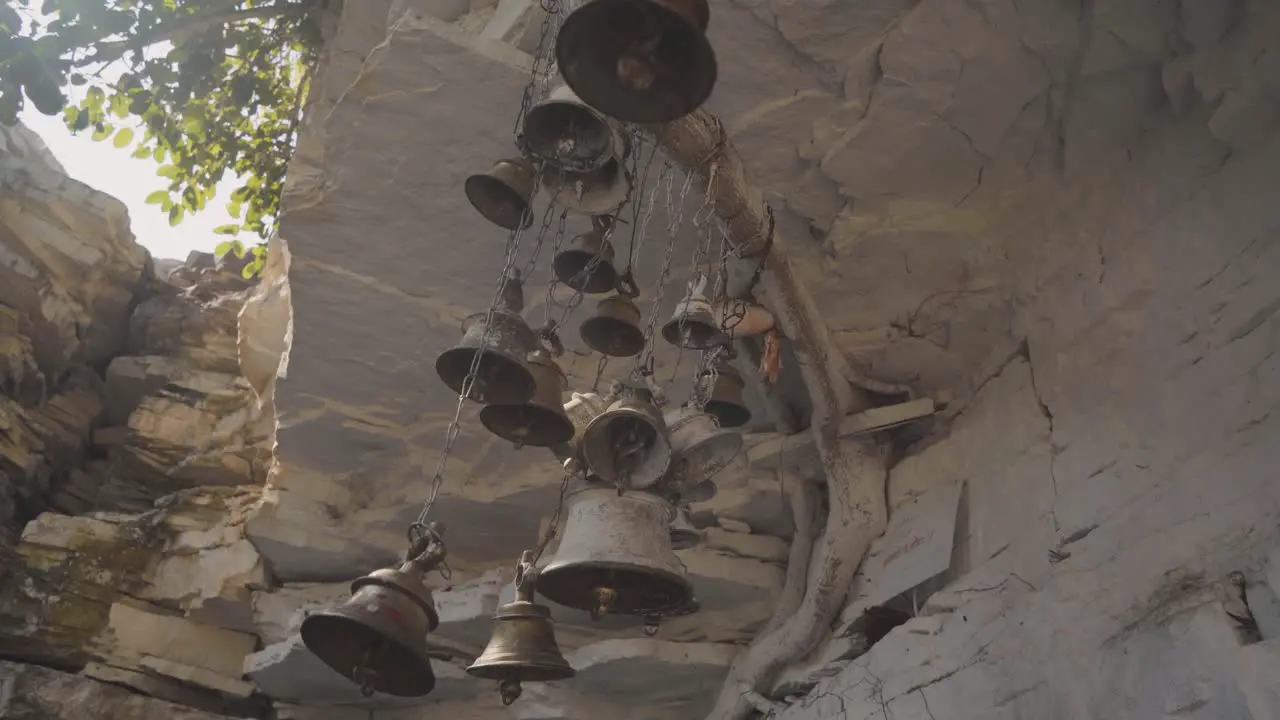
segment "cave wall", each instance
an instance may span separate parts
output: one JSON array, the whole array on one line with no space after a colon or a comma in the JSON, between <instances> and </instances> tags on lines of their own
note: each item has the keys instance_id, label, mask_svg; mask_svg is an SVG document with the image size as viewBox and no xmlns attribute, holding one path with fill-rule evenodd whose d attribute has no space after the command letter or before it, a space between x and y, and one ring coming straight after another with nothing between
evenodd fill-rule
<instances>
[{"instance_id":1,"label":"cave wall","mask_svg":"<svg viewBox=\"0 0 1280 720\"><path fill-rule=\"evenodd\" d=\"M994 237L1017 263L1020 275L1008 340L995 346L933 437L911 449L890 475L889 499L896 512L920 496L960 482L965 487L953 561L942 588L916 596L918 615L855 660L842 659L807 694L791 696L776 718L953 718L1270 718L1280 716L1280 525L1274 467L1280 459L1280 314L1280 207L1280 134L1273 125L1241 142L1225 142L1204 106L1180 116L1170 112L1120 156L1073 173L1074 179L1040 192L1029 210L995 228ZM1227 614L1244 615L1245 601L1256 619L1256 634ZM1243 592L1228 576L1243 572Z\"/></svg>"}]
</instances>

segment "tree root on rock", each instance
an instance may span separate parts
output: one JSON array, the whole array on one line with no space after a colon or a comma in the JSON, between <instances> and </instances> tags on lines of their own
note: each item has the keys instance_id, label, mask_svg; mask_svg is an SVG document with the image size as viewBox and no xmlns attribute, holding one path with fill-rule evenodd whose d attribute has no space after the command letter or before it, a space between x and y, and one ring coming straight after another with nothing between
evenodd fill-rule
<instances>
[{"instance_id":1,"label":"tree root on rock","mask_svg":"<svg viewBox=\"0 0 1280 720\"><path fill-rule=\"evenodd\" d=\"M781 601L772 621L735 660L718 698L706 720L744 720L755 708L742 687L764 694L786 666L802 657L816 646L830 629L831 622L841 609L854 574L872 541L883 533L887 522L885 483L887 475L885 452L873 439L839 439L822 449L829 490L829 504L826 528L807 573L808 581L803 599L795 609L787 613ZM798 533L793 543L805 542ZM792 562L797 554L793 545ZM818 442L826 444L820 434Z\"/></svg>"},{"instance_id":2,"label":"tree root on rock","mask_svg":"<svg viewBox=\"0 0 1280 720\"><path fill-rule=\"evenodd\" d=\"M815 525L816 515L819 505L819 490L815 481L780 469L777 473L782 480L792 512L795 528L789 554L784 584L771 617L758 633L758 637L765 636L780 626L797 611L804 597L809 566L816 540Z\"/></svg>"}]
</instances>

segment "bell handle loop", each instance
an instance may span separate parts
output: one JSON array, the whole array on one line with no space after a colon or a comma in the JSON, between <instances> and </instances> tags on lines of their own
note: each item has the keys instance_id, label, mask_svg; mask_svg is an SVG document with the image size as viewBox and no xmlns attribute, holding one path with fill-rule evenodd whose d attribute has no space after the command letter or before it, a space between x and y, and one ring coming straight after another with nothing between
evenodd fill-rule
<instances>
[{"instance_id":1,"label":"bell handle loop","mask_svg":"<svg viewBox=\"0 0 1280 720\"><path fill-rule=\"evenodd\" d=\"M540 342L544 349L554 357L560 357L564 355L565 351L565 347L558 334L558 322L554 319L549 319L546 324L538 333Z\"/></svg>"},{"instance_id":2,"label":"bell handle loop","mask_svg":"<svg viewBox=\"0 0 1280 720\"><path fill-rule=\"evenodd\" d=\"M517 601L533 603L539 571L535 564L535 553L531 550L524 550L517 565L514 581Z\"/></svg>"},{"instance_id":3,"label":"bell handle loop","mask_svg":"<svg viewBox=\"0 0 1280 720\"><path fill-rule=\"evenodd\" d=\"M446 550L442 535L444 529L443 524L437 521L411 524L408 533L409 545L403 565L415 568L424 575L438 568L446 580L450 578L451 571L445 562Z\"/></svg>"},{"instance_id":4,"label":"bell handle loop","mask_svg":"<svg viewBox=\"0 0 1280 720\"><path fill-rule=\"evenodd\" d=\"M616 289L619 294L629 299L635 300L640 294L639 289L635 282L632 269L628 268L619 277Z\"/></svg>"}]
</instances>

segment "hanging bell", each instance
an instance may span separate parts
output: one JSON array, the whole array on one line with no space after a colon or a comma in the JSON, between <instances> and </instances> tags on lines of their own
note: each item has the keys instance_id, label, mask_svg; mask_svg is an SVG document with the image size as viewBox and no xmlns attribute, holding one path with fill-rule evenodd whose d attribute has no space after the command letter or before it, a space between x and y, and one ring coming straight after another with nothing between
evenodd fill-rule
<instances>
[{"instance_id":1,"label":"hanging bell","mask_svg":"<svg viewBox=\"0 0 1280 720\"><path fill-rule=\"evenodd\" d=\"M499 301L492 313L478 313L465 319L463 325L464 335L457 345L441 354L436 360L436 370L442 381L454 392L460 394L467 390L467 380L474 370L474 378L470 383L468 399L485 404L520 405L533 399L537 390L537 381L523 360L536 344L536 336L520 315L524 302L519 272L515 271L505 280L500 292Z\"/></svg>"},{"instance_id":2,"label":"hanging bell","mask_svg":"<svg viewBox=\"0 0 1280 720\"><path fill-rule=\"evenodd\" d=\"M626 388L620 398L586 427L580 443L580 451L588 470L603 481L623 488L640 489L652 486L660 481L670 466L672 455L671 447L661 413L653 403L651 393L645 388Z\"/></svg>"},{"instance_id":3,"label":"hanging bell","mask_svg":"<svg viewBox=\"0 0 1280 720\"><path fill-rule=\"evenodd\" d=\"M709 398L704 407L704 411L714 416L721 428L741 427L751 420L752 415L743 398L744 380L732 363L727 361L717 363L713 372L704 377L709 380L709 375L714 374L714 381L710 390Z\"/></svg>"},{"instance_id":4,"label":"hanging bell","mask_svg":"<svg viewBox=\"0 0 1280 720\"><path fill-rule=\"evenodd\" d=\"M484 427L494 434L511 442L518 448L526 445L534 447L547 447L572 440L574 436L574 425L565 412L562 402L562 397L567 381L560 367L545 349L539 348L528 356L527 365L535 380L536 392L527 403L510 405L488 404L480 410L479 417Z\"/></svg>"},{"instance_id":5,"label":"hanging bell","mask_svg":"<svg viewBox=\"0 0 1280 720\"><path fill-rule=\"evenodd\" d=\"M543 185L549 196L551 203L572 212L596 216L610 215L624 205L630 197L632 186L632 179L621 158L614 158L598 169L585 172L576 172L561 170L557 168L546 168Z\"/></svg>"},{"instance_id":6,"label":"hanging bell","mask_svg":"<svg viewBox=\"0 0 1280 720\"><path fill-rule=\"evenodd\" d=\"M556 60L565 81L586 104L611 117L624 122L663 124L685 116L701 106L711 94L717 79L717 58L705 34L710 14L707 0L593 0L570 13L557 35Z\"/></svg>"},{"instance_id":7,"label":"hanging bell","mask_svg":"<svg viewBox=\"0 0 1280 720\"><path fill-rule=\"evenodd\" d=\"M597 305L595 314L581 323L579 327L580 336L587 347L606 356L617 357L633 357L643 351L646 343L644 334L640 327L641 312L632 299L620 293L600 300Z\"/></svg>"},{"instance_id":8,"label":"hanging bell","mask_svg":"<svg viewBox=\"0 0 1280 720\"><path fill-rule=\"evenodd\" d=\"M556 556L540 573L539 594L558 604L592 613L594 618L607 614L634 615L664 614L687 603L692 597L692 588L685 576L684 568L672 549L669 529L674 508L666 499L644 492L619 494L614 488L583 484L566 497L566 518Z\"/></svg>"},{"instance_id":9,"label":"hanging bell","mask_svg":"<svg viewBox=\"0 0 1280 720\"><path fill-rule=\"evenodd\" d=\"M464 185L466 196L470 202L481 215L494 224L508 230L515 230L529 227L533 221L531 203L535 188L536 171L532 163L524 159L500 159L489 172L469 176Z\"/></svg>"},{"instance_id":10,"label":"hanging bell","mask_svg":"<svg viewBox=\"0 0 1280 720\"><path fill-rule=\"evenodd\" d=\"M684 481L683 485L689 488L712 477L730 463L743 450L743 439L742 434L720 428L714 416L695 407L687 405L667 411L664 415L673 451L678 459L679 473Z\"/></svg>"},{"instance_id":11,"label":"hanging bell","mask_svg":"<svg viewBox=\"0 0 1280 720\"><path fill-rule=\"evenodd\" d=\"M690 509L685 505L679 505L674 516L669 531L672 546L674 550L683 550L691 548L702 542L702 533L694 526Z\"/></svg>"},{"instance_id":12,"label":"hanging bell","mask_svg":"<svg viewBox=\"0 0 1280 720\"><path fill-rule=\"evenodd\" d=\"M483 653L465 671L474 677L499 681L499 688L504 705L510 705L520 697L522 682L548 682L572 678L576 673L563 656L555 639L550 610L534 602L538 572L533 561L534 553L525 551L517 568L515 579L516 598L512 602L500 606L494 617L491 638Z\"/></svg>"},{"instance_id":13,"label":"hanging bell","mask_svg":"<svg viewBox=\"0 0 1280 720\"><path fill-rule=\"evenodd\" d=\"M301 623L300 634L305 646L329 667L358 684L366 697L378 692L401 697L419 697L429 694L435 687L435 677L427 651L426 636L440 624L431 593L425 582L425 575L444 559L444 548L436 528L431 528L425 543L410 550L407 561L398 568L385 568L358 579L351 586L352 596L338 608L311 613Z\"/></svg>"},{"instance_id":14,"label":"hanging bell","mask_svg":"<svg viewBox=\"0 0 1280 720\"><path fill-rule=\"evenodd\" d=\"M672 318L662 329L662 335L667 342L682 349L703 350L728 343L732 340L724 330L712 304L705 296L706 277L700 273L690 285L688 293L677 305Z\"/></svg>"},{"instance_id":15,"label":"hanging bell","mask_svg":"<svg viewBox=\"0 0 1280 720\"><path fill-rule=\"evenodd\" d=\"M581 438L589 424L598 416L608 409L609 403L597 393L583 393L573 392L569 401L562 406L565 414L574 427L574 438Z\"/></svg>"},{"instance_id":16,"label":"hanging bell","mask_svg":"<svg viewBox=\"0 0 1280 720\"><path fill-rule=\"evenodd\" d=\"M550 94L548 98L530 108L523 120L522 133L524 148L531 154L563 170L571 172L587 172L598 169L611 159L624 153L628 147L617 123L581 101L567 85L562 85Z\"/></svg>"},{"instance_id":17,"label":"hanging bell","mask_svg":"<svg viewBox=\"0 0 1280 720\"><path fill-rule=\"evenodd\" d=\"M715 480L706 479L692 484L682 483L676 493L681 504L696 504L711 501L718 493L719 488Z\"/></svg>"},{"instance_id":18,"label":"hanging bell","mask_svg":"<svg viewBox=\"0 0 1280 720\"><path fill-rule=\"evenodd\" d=\"M607 222L595 221L596 226L590 231L577 236L568 247L555 255L552 262L553 271L558 281L572 289L587 294L599 294L612 291L618 287L619 276L612 263L615 252L609 238L610 228Z\"/></svg>"}]
</instances>

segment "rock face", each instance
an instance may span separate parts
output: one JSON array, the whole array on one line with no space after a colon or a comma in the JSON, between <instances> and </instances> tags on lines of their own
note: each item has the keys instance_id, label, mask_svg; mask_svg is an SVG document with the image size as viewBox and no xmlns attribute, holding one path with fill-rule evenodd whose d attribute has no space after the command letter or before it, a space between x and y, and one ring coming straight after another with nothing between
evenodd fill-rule
<instances>
[{"instance_id":1,"label":"rock face","mask_svg":"<svg viewBox=\"0 0 1280 720\"><path fill-rule=\"evenodd\" d=\"M813 294L860 386L946 401L944 411L892 434L888 529L861 564L840 619L817 646L750 697L759 716L800 720L898 718L1280 718L1280 529L1274 473L1280 398L1280 205L1280 8L1270 1L1061 3L1056 0L798 3L715 0L710 31L721 73L710 103L775 209L801 283ZM430 637L438 688L426 699L365 698L303 648L296 631L307 612L345 596L349 581L394 559L429 487L456 404L432 367L465 317L489 305L503 239L465 204L461 181L504 155L543 19L540 3L367 0L337 8L263 279L251 286L207 256L162 273L132 241L120 204L67 178L32 136L7 128L0 141L0 658L0 717L270 717L299 720L556 719L683 720L707 716L736 656L780 605L797 526L780 479L823 481L804 439L756 433L726 489L691 515L701 543L680 553L702 607L645 637L638 621L553 608L559 644L579 675L564 683L530 684L511 710L462 669L483 650L493 609L512 597L511 564L539 538L557 502L560 476L549 455L493 439L466 405L433 516L446 520L453 579L432 578L442 625ZM654 288L664 253L650 244L638 255L634 270L661 323L689 274L699 187L682 209L656 208L648 234L678 236L670 288ZM547 247L525 276L529 320L547 316ZM564 366L573 390L591 387L598 369L571 331ZM657 368L679 376L681 357L664 348ZM678 175L652 194L681 196ZM625 375L630 363L610 363L603 378Z\"/></svg>"}]
</instances>

